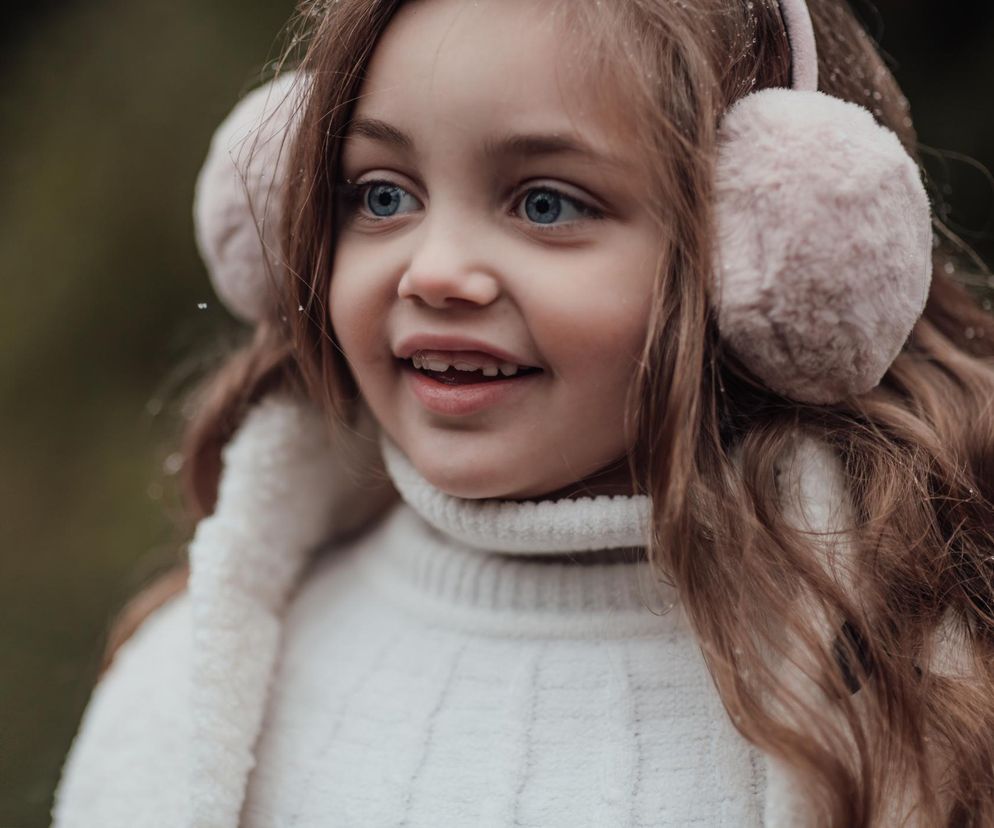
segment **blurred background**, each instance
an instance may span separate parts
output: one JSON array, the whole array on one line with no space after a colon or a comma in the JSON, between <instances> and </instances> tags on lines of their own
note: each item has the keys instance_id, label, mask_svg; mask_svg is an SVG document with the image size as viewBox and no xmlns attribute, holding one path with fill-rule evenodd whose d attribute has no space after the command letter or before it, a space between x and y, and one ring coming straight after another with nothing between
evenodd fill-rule
<instances>
[{"instance_id":1,"label":"blurred background","mask_svg":"<svg viewBox=\"0 0 994 828\"><path fill-rule=\"evenodd\" d=\"M18 0L7 4L0 53L4 89L0 102L0 588L0 828L48 826L52 791L95 680L110 620L142 585L177 561L187 535L177 490L179 393L245 331L216 302L194 247L191 213L194 180L214 127L280 52L280 31L294 9L291 0ZM994 5L988 0L853 0L853 6L881 47L910 100L929 174L941 194L949 224L994 266Z\"/></svg>"}]
</instances>

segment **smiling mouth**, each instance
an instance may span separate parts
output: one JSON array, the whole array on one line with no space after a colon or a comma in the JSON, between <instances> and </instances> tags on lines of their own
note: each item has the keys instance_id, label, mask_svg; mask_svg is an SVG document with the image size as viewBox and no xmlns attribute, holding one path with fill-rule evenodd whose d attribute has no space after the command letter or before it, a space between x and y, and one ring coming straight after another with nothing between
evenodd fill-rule
<instances>
[{"instance_id":1,"label":"smiling mouth","mask_svg":"<svg viewBox=\"0 0 994 828\"><path fill-rule=\"evenodd\" d=\"M535 367L514 365L507 363L477 367L465 363L447 364L438 360L421 359L416 353L411 359L398 359L403 369L426 377L444 385L461 385L505 382L540 373L542 369Z\"/></svg>"}]
</instances>

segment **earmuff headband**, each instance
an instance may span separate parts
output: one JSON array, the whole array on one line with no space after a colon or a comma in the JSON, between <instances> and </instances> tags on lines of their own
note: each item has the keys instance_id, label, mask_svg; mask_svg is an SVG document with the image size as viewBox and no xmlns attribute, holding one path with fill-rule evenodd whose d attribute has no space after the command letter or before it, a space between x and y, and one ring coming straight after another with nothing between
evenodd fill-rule
<instances>
[{"instance_id":1,"label":"earmuff headband","mask_svg":"<svg viewBox=\"0 0 994 828\"><path fill-rule=\"evenodd\" d=\"M800 91L816 91L818 87L818 67L816 43L812 21L806 0L779 0L780 10L784 21L791 53L792 71L792 79L791 88Z\"/></svg>"}]
</instances>

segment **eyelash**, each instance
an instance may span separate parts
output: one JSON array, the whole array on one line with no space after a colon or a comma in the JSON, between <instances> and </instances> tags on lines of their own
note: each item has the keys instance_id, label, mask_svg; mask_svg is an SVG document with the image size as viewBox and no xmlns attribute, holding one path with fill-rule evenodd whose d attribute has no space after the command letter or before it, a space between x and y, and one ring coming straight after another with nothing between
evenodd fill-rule
<instances>
[{"instance_id":1,"label":"eyelash","mask_svg":"<svg viewBox=\"0 0 994 828\"><path fill-rule=\"evenodd\" d=\"M362 213L359 208L365 206L365 196L368 188L380 184L394 187L407 193L406 189L392 181L383 179L375 179L355 184L341 181L335 186L345 216L353 216L359 221L368 224L380 224L394 217L372 218ZM542 191L552 193L576 207L583 215L585 219L598 220L604 218L603 211L551 185L538 185L527 188L516 201L516 206L532 191ZM570 230L583 219L576 219L571 221L555 224L540 224L528 221L529 225L540 229L540 232L553 234Z\"/></svg>"}]
</instances>

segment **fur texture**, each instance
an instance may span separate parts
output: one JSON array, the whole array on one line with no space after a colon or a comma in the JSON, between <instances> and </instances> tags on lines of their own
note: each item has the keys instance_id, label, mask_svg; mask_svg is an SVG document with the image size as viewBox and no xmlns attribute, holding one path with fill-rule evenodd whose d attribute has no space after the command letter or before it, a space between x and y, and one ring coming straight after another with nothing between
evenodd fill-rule
<instances>
[{"instance_id":1,"label":"fur texture","mask_svg":"<svg viewBox=\"0 0 994 828\"><path fill-rule=\"evenodd\" d=\"M766 89L740 99L724 117L716 179L718 325L727 344L772 390L806 403L829 404L874 388L891 365L925 306L931 278L932 233L929 202L918 169L894 133L878 125L868 109L818 92Z\"/></svg>"},{"instance_id":2,"label":"fur texture","mask_svg":"<svg viewBox=\"0 0 994 828\"><path fill-rule=\"evenodd\" d=\"M197 180L194 197L194 223L196 240L216 293L230 310L244 321L255 322L275 312L275 285L285 274L285 265L278 236L282 207L281 196L289 145L285 139L291 129L301 102L302 87L296 83L297 75L287 72L270 83L256 88L241 100L216 130Z\"/></svg>"},{"instance_id":3,"label":"fur texture","mask_svg":"<svg viewBox=\"0 0 994 828\"><path fill-rule=\"evenodd\" d=\"M254 762L252 747L261 725L271 672L278 653L282 610L301 572L317 546L331 538L350 533L376 513L392 492L379 475L378 445L371 435L349 434L349 442L330 440L329 426L316 408L281 393L264 399L251 410L233 440L223 450L224 469L215 511L199 523L189 548L191 600L194 642L191 656L193 728L191 795L191 825L201 828L234 824L243 799L246 781Z\"/></svg>"}]
</instances>

